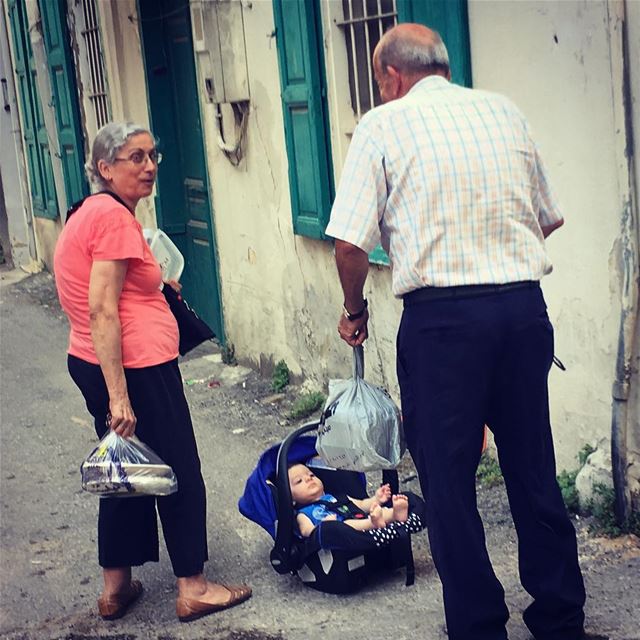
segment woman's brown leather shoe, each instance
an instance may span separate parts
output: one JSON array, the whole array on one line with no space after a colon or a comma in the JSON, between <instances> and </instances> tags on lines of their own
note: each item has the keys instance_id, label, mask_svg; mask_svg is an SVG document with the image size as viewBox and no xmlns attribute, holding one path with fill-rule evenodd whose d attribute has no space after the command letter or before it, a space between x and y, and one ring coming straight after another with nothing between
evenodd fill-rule
<instances>
[{"instance_id":1,"label":"woman's brown leather shoe","mask_svg":"<svg viewBox=\"0 0 640 640\"><path fill-rule=\"evenodd\" d=\"M98 608L100 616L106 620L113 620L118 619L124 616L130 606L139 598L143 591L143 587L140 581L136 580L131 580L130 586L128 592L124 594L120 594L106 598L102 597L98 599Z\"/></svg>"},{"instance_id":2,"label":"woman's brown leather shoe","mask_svg":"<svg viewBox=\"0 0 640 640\"><path fill-rule=\"evenodd\" d=\"M182 622L188 622L210 614L219 611L232 607L248 599L252 594L251 586L243 585L228 585L220 583L230 592L229 598L226 602L214 604L208 603L194 598L178 597L176 604L176 610L178 618Z\"/></svg>"}]
</instances>

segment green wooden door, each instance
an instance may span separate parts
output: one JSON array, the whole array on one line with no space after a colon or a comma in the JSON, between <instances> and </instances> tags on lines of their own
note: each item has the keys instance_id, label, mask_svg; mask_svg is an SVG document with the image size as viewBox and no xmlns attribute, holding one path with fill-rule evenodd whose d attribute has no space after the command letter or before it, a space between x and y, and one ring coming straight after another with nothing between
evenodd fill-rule
<instances>
[{"instance_id":1,"label":"green wooden door","mask_svg":"<svg viewBox=\"0 0 640 640\"><path fill-rule=\"evenodd\" d=\"M29 176L33 212L34 216L54 219L58 217L57 199L50 154L48 134L45 127L42 109L36 81L36 69L29 36L24 0L10 0L8 6L13 44L15 70L22 117L22 130L25 147Z\"/></svg>"},{"instance_id":2,"label":"green wooden door","mask_svg":"<svg viewBox=\"0 0 640 640\"><path fill-rule=\"evenodd\" d=\"M182 279L184 298L214 330L219 339L224 340L224 335L210 201L198 99L189 9L187 2L178 7L170 0L138 0L152 127L163 153L163 161L159 168L156 204L159 225L171 238L186 258Z\"/></svg>"},{"instance_id":3,"label":"green wooden door","mask_svg":"<svg viewBox=\"0 0 640 640\"><path fill-rule=\"evenodd\" d=\"M84 159L86 155L82 133L75 76L70 47L70 42L66 20L67 8L66 0L40 0L39 4L44 42L51 81L52 95L68 207L90 193L84 173Z\"/></svg>"}]
</instances>

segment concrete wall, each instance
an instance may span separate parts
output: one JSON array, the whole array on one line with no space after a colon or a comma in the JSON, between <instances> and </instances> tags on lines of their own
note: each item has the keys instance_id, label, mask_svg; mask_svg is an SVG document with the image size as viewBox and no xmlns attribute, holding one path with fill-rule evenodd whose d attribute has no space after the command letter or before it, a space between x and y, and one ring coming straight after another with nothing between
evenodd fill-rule
<instances>
[{"instance_id":1,"label":"concrete wall","mask_svg":"<svg viewBox=\"0 0 640 640\"><path fill-rule=\"evenodd\" d=\"M325 379L338 368L340 361L334 325L341 302L332 261L330 243L293 236L276 45L271 2L255 2L243 6L247 66L249 70L250 110L244 158L238 167L233 166L218 147L215 105L205 102L201 88L203 125L208 152L225 324L228 340L235 344L238 356L268 370L272 362L284 358L294 372Z\"/></svg>"},{"instance_id":2,"label":"concrete wall","mask_svg":"<svg viewBox=\"0 0 640 640\"><path fill-rule=\"evenodd\" d=\"M620 285L618 239L622 215L627 198L625 144L619 23L615 12L620 3L567 1L563 2L473 2L469 4L474 85L502 92L512 97L527 115L535 132L564 211L567 224L547 242L556 269L544 282L550 313L556 328L556 353L568 367L565 374L554 369L551 376L552 417L561 466L572 466L574 453L585 443L609 438L612 387L620 312Z\"/></svg>"},{"instance_id":3,"label":"concrete wall","mask_svg":"<svg viewBox=\"0 0 640 640\"><path fill-rule=\"evenodd\" d=\"M565 374L554 368L551 377L552 412L560 467L574 467L575 455L584 443L609 440L611 399L620 311L619 232L622 212L628 197L622 82L622 51L619 31L621 3L569 1L561 2L529 2L471 1L469 11L474 85L509 95L529 117L568 221L548 242L555 270L543 283L556 332L557 354L567 366ZM292 229L277 58L271 2L242 3L251 103L245 158L237 168L231 165L215 145L216 125L212 104L202 103L211 175L226 332L241 358L257 364L285 359L293 371L320 381L349 372L350 353L337 337L335 326L342 301L330 243L293 236ZM383 267L372 267L365 292L371 303L371 337L367 345L368 377L389 387L396 395L394 341L400 305L391 298L389 271ZM348 93L340 34L333 25L334 4L322 3L335 171L337 180L354 121L349 122Z\"/></svg>"},{"instance_id":4,"label":"concrete wall","mask_svg":"<svg viewBox=\"0 0 640 640\"><path fill-rule=\"evenodd\" d=\"M633 131L633 147L630 147L631 159L631 178L633 185L631 204L631 214L635 221L636 245L636 261L640 262L640 188L640 159L638 155L640 151L640 67L637 63L640 58L640 3L632 0L625 2L627 34L628 97L629 118L626 125ZM629 473L629 488L636 509L640 509L640 309L636 306L635 328L629 370L630 374L631 390L628 400L627 417L627 434ZM630 284L636 287L636 296L640 283L640 277Z\"/></svg>"}]
</instances>

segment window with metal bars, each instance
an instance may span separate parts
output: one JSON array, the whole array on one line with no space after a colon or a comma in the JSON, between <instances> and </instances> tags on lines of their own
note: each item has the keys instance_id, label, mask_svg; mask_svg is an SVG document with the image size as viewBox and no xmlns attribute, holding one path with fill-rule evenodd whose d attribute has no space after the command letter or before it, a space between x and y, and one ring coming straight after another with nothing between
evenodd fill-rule
<instances>
[{"instance_id":1,"label":"window with metal bars","mask_svg":"<svg viewBox=\"0 0 640 640\"><path fill-rule=\"evenodd\" d=\"M372 56L375 48L384 32L397 24L397 13L396 0L342 0L343 12L343 20L336 24L344 30L347 49L349 84L352 107L357 119L373 107L379 105L381 101L373 73Z\"/></svg>"},{"instance_id":2,"label":"window with metal bars","mask_svg":"<svg viewBox=\"0 0 640 640\"><path fill-rule=\"evenodd\" d=\"M84 27L82 34L84 38L89 64L91 86L88 96L94 110L97 127L100 128L110 120L108 98L102 54L96 6L96 0L82 0Z\"/></svg>"}]
</instances>

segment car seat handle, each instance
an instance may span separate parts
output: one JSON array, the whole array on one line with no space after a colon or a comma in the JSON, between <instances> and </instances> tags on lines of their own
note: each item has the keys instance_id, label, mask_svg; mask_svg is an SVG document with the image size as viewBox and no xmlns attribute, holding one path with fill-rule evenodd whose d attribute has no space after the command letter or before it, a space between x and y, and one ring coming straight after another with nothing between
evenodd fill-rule
<instances>
[{"instance_id":1,"label":"car seat handle","mask_svg":"<svg viewBox=\"0 0 640 640\"><path fill-rule=\"evenodd\" d=\"M310 431L317 430L320 423L316 420L303 425L289 434L282 443L278 451L276 466L277 516L275 543L270 556L271 564L278 573L285 573L299 569L296 565L298 561L292 542L293 542L295 513L288 478L288 455L291 444L299 436Z\"/></svg>"}]
</instances>

